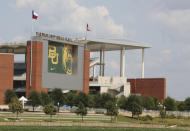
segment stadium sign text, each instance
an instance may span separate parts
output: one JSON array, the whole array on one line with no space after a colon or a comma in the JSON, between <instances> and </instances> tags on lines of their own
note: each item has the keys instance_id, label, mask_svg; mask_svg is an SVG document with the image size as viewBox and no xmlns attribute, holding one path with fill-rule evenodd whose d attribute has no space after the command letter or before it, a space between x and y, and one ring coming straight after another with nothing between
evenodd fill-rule
<instances>
[{"instance_id":1,"label":"stadium sign text","mask_svg":"<svg viewBox=\"0 0 190 131\"><path fill-rule=\"evenodd\" d=\"M72 40L73 39L69 38L64 37L51 34L48 34L40 32L36 32L36 36L41 37L46 37L47 38L59 40L72 41Z\"/></svg>"}]
</instances>

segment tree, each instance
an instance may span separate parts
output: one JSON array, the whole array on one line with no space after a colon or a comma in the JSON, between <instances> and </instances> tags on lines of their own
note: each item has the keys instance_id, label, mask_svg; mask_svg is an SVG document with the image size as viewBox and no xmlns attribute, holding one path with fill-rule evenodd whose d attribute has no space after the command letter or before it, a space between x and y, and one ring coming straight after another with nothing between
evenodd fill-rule
<instances>
[{"instance_id":1,"label":"tree","mask_svg":"<svg viewBox=\"0 0 190 131\"><path fill-rule=\"evenodd\" d=\"M190 111L190 97L186 98L184 102L185 104L185 110L186 110Z\"/></svg>"},{"instance_id":2,"label":"tree","mask_svg":"<svg viewBox=\"0 0 190 131\"><path fill-rule=\"evenodd\" d=\"M102 98L100 93L96 94L94 97L94 101L95 105L93 105L97 108L103 107L102 106L101 102L102 104Z\"/></svg>"},{"instance_id":3,"label":"tree","mask_svg":"<svg viewBox=\"0 0 190 131\"><path fill-rule=\"evenodd\" d=\"M86 116L87 112L87 110L85 106L82 102L79 102L78 108L77 109L75 113L78 115L81 115L82 119L83 122L83 117Z\"/></svg>"},{"instance_id":4,"label":"tree","mask_svg":"<svg viewBox=\"0 0 190 131\"><path fill-rule=\"evenodd\" d=\"M43 110L45 114L50 115L50 118L52 118L52 115L56 115L56 109L53 104L47 104L49 105L45 105Z\"/></svg>"},{"instance_id":5,"label":"tree","mask_svg":"<svg viewBox=\"0 0 190 131\"><path fill-rule=\"evenodd\" d=\"M48 94L49 93L41 92L41 102L42 106L48 105L48 104L52 103L52 100Z\"/></svg>"},{"instance_id":6,"label":"tree","mask_svg":"<svg viewBox=\"0 0 190 131\"><path fill-rule=\"evenodd\" d=\"M111 123L112 121L112 117L113 115L115 119L117 122L118 110L118 109L116 101L108 101L105 106L106 106L107 111L107 115L111 116Z\"/></svg>"},{"instance_id":7,"label":"tree","mask_svg":"<svg viewBox=\"0 0 190 131\"><path fill-rule=\"evenodd\" d=\"M59 113L60 106L62 106L65 102L65 98L63 94L61 89L56 88L52 90L51 95L50 95L53 101L55 106L57 106L57 109Z\"/></svg>"},{"instance_id":8,"label":"tree","mask_svg":"<svg viewBox=\"0 0 190 131\"><path fill-rule=\"evenodd\" d=\"M160 104L157 98L155 97L153 98L154 104L154 110L159 110L160 108Z\"/></svg>"},{"instance_id":9,"label":"tree","mask_svg":"<svg viewBox=\"0 0 190 131\"><path fill-rule=\"evenodd\" d=\"M143 99L142 103L143 107L147 110L151 110L155 108L153 107L155 107L153 98L149 96L144 96Z\"/></svg>"},{"instance_id":10,"label":"tree","mask_svg":"<svg viewBox=\"0 0 190 131\"><path fill-rule=\"evenodd\" d=\"M141 115L142 111L142 104L141 97L136 95L130 95L128 98L125 108L127 110L132 112L132 118L134 115L138 115L138 117L140 113Z\"/></svg>"},{"instance_id":11,"label":"tree","mask_svg":"<svg viewBox=\"0 0 190 131\"><path fill-rule=\"evenodd\" d=\"M79 105L80 101L85 107L87 107L89 102L88 101L88 97L86 93L80 92L77 96L75 102L76 100L76 105Z\"/></svg>"},{"instance_id":12,"label":"tree","mask_svg":"<svg viewBox=\"0 0 190 131\"><path fill-rule=\"evenodd\" d=\"M76 92L71 91L65 95L66 104L70 106L71 106L71 109L75 104Z\"/></svg>"},{"instance_id":13,"label":"tree","mask_svg":"<svg viewBox=\"0 0 190 131\"><path fill-rule=\"evenodd\" d=\"M32 106L33 107L33 111L34 113L34 109L35 107L40 105L41 104L41 100L40 95L37 91L33 91L29 93L28 102L28 104Z\"/></svg>"},{"instance_id":14,"label":"tree","mask_svg":"<svg viewBox=\"0 0 190 131\"><path fill-rule=\"evenodd\" d=\"M95 107L94 95L88 94L88 107L90 108Z\"/></svg>"},{"instance_id":15,"label":"tree","mask_svg":"<svg viewBox=\"0 0 190 131\"><path fill-rule=\"evenodd\" d=\"M9 89L7 91L6 89L4 102L5 104L9 104L10 103L12 98L16 97L16 95L14 91Z\"/></svg>"},{"instance_id":16,"label":"tree","mask_svg":"<svg viewBox=\"0 0 190 131\"><path fill-rule=\"evenodd\" d=\"M112 95L107 93L103 93L102 95L101 93L101 107L106 108L105 105L106 107L106 102L110 101L114 101L115 99L116 98Z\"/></svg>"},{"instance_id":17,"label":"tree","mask_svg":"<svg viewBox=\"0 0 190 131\"><path fill-rule=\"evenodd\" d=\"M132 103L131 106L132 118L136 115L138 116L139 119L139 115L142 114L142 106L141 105L136 103L137 102Z\"/></svg>"},{"instance_id":18,"label":"tree","mask_svg":"<svg viewBox=\"0 0 190 131\"><path fill-rule=\"evenodd\" d=\"M173 98L169 97L168 97L164 100L163 104L167 112L168 111L175 111L177 106L176 107L176 102Z\"/></svg>"},{"instance_id":19,"label":"tree","mask_svg":"<svg viewBox=\"0 0 190 131\"><path fill-rule=\"evenodd\" d=\"M11 112L16 113L16 119L18 119L18 115L19 113L23 113L24 110L23 109L22 103L19 101L17 97L13 97L11 100L10 104L9 102L9 107L10 111L13 111Z\"/></svg>"},{"instance_id":20,"label":"tree","mask_svg":"<svg viewBox=\"0 0 190 131\"><path fill-rule=\"evenodd\" d=\"M182 102L177 102L177 107L178 111L185 111L186 107L185 106L185 102L181 101Z\"/></svg>"},{"instance_id":21,"label":"tree","mask_svg":"<svg viewBox=\"0 0 190 131\"><path fill-rule=\"evenodd\" d=\"M127 98L125 96L121 96L118 100L117 105L118 103L118 107L122 108L120 109L125 109L127 101Z\"/></svg>"}]
</instances>

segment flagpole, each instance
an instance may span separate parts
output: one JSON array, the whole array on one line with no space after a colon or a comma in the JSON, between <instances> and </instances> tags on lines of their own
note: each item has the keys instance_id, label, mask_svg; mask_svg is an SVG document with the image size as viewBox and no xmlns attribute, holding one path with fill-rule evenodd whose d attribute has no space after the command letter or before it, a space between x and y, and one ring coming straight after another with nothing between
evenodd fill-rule
<instances>
[{"instance_id":1,"label":"flagpole","mask_svg":"<svg viewBox=\"0 0 190 131\"><path fill-rule=\"evenodd\" d=\"M32 17L31 30L31 44L30 57L30 86L31 88L32 78L32 46L33 40L32 42L33 29L33 10L32 13Z\"/></svg>"},{"instance_id":2,"label":"flagpole","mask_svg":"<svg viewBox=\"0 0 190 131\"><path fill-rule=\"evenodd\" d=\"M86 29L85 40L87 40L87 27L88 23L87 22Z\"/></svg>"}]
</instances>

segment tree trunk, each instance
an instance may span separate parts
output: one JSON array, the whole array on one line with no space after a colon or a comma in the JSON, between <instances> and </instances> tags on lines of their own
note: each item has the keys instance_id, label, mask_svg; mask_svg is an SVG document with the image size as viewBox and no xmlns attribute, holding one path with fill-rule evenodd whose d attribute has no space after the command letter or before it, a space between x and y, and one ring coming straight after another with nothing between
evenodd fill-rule
<instances>
[{"instance_id":1,"label":"tree trunk","mask_svg":"<svg viewBox=\"0 0 190 131\"><path fill-rule=\"evenodd\" d=\"M60 106L58 106L57 108L58 110L58 114L59 112Z\"/></svg>"},{"instance_id":2,"label":"tree trunk","mask_svg":"<svg viewBox=\"0 0 190 131\"><path fill-rule=\"evenodd\" d=\"M16 118L18 121L18 110L16 113Z\"/></svg>"},{"instance_id":3,"label":"tree trunk","mask_svg":"<svg viewBox=\"0 0 190 131\"><path fill-rule=\"evenodd\" d=\"M34 105L33 107L33 113L34 111Z\"/></svg>"},{"instance_id":4,"label":"tree trunk","mask_svg":"<svg viewBox=\"0 0 190 131\"><path fill-rule=\"evenodd\" d=\"M83 114L82 116L82 123L83 121Z\"/></svg>"},{"instance_id":5,"label":"tree trunk","mask_svg":"<svg viewBox=\"0 0 190 131\"><path fill-rule=\"evenodd\" d=\"M138 115L138 121L139 119L139 113Z\"/></svg>"},{"instance_id":6,"label":"tree trunk","mask_svg":"<svg viewBox=\"0 0 190 131\"><path fill-rule=\"evenodd\" d=\"M52 123L52 115L50 115L50 120Z\"/></svg>"},{"instance_id":7,"label":"tree trunk","mask_svg":"<svg viewBox=\"0 0 190 131\"><path fill-rule=\"evenodd\" d=\"M117 124L117 116L115 116L115 121Z\"/></svg>"}]
</instances>

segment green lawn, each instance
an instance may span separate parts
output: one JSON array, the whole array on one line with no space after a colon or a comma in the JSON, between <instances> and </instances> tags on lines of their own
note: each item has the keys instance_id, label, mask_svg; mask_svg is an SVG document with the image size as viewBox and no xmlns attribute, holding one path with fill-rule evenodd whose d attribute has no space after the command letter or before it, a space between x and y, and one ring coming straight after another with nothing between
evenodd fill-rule
<instances>
[{"instance_id":1,"label":"green lawn","mask_svg":"<svg viewBox=\"0 0 190 131\"><path fill-rule=\"evenodd\" d=\"M185 130L175 129L160 129L144 128L108 128L92 127L45 127L39 126L41 127L35 126L37 127L33 126L24 126L20 127L16 126L0 126L0 131L183 131Z\"/></svg>"},{"instance_id":2,"label":"green lawn","mask_svg":"<svg viewBox=\"0 0 190 131\"><path fill-rule=\"evenodd\" d=\"M118 120L117 123L120 124L143 124L156 125L160 126L161 125L166 127L171 126L181 127L190 128L190 118L186 117L179 119L176 118L172 119L166 119L162 120L162 119L157 117L152 120L138 120L137 118L135 119L125 116L118 116ZM46 115L42 112L25 112L21 114L19 114L19 121L15 120L15 117L16 115L10 112L0 112L0 122L29 122L46 122L50 121L50 116ZM81 117L76 115L75 113L59 113L52 117L51 121L53 122L62 123L59 125L66 123L80 123L81 121ZM111 123L111 119L110 116L107 116L103 114L86 114L88 115L84 117L84 123ZM130 130L134 130L130 128L128 128L126 129ZM59 126L58 128L56 127L55 129L59 130ZM7 127L3 127L2 129L6 128ZM11 127L9 128L13 128L15 127ZM9 130L13 130L15 129L11 129ZM52 129L51 127L48 128Z\"/></svg>"}]
</instances>

